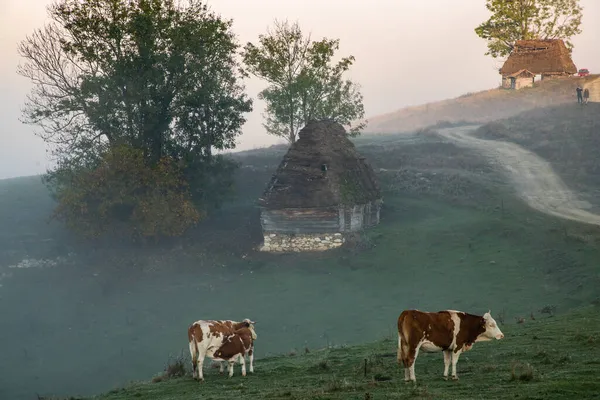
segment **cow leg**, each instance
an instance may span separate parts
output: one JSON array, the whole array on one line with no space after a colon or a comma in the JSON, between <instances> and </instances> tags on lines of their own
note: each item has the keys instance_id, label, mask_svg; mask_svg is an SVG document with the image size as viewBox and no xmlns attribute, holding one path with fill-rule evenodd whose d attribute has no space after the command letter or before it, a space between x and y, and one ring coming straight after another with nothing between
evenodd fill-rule
<instances>
[{"instance_id":1,"label":"cow leg","mask_svg":"<svg viewBox=\"0 0 600 400\"><path fill-rule=\"evenodd\" d=\"M201 352L199 352L198 357L196 364L197 364L198 378L200 381L204 381L203 372L203 366L205 355L205 353Z\"/></svg>"},{"instance_id":2,"label":"cow leg","mask_svg":"<svg viewBox=\"0 0 600 400\"><path fill-rule=\"evenodd\" d=\"M248 353L249 359L249 371L250 373L254 373L253 362L253 357L254 359L253 353L253 349L250 349Z\"/></svg>"},{"instance_id":3,"label":"cow leg","mask_svg":"<svg viewBox=\"0 0 600 400\"><path fill-rule=\"evenodd\" d=\"M416 379L415 372L414 367L415 369L415 363L418 356L419 351L420 347L420 343L414 350L409 349L409 353L408 355L410 367L410 380L416 383Z\"/></svg>"},{"instance_id":4,"label":"cow leg","mask_svg":"<svg viewBox=\"0 0 600 400\"><path fill-rule=\"evenodd\" d=\"M234 371L234 365L235 359L231 359L233 360L228 361L229 367L228 365L229 371L229 377L230 379L233 375Z\"/></svg>"},{"instance_id":5,"label":"cow leg","mask_svg":"<svg viewBox=\"0 0 600 400\"><path fill-rule=\"evenodd\" d=\"M246 376L246 372L245 357L243 353L239 355L239 362L241 363L242 367L242 376Z\"/></svg>"},{"instance_id":6,"label":"cow leg","mask_svg":"<svg viewBox=\"0 0 600 400\"><path fill-rule=\"evenodd\" d=\"M405 382L410 381L410 366L408 352L409 346L407 342L401 338L399 334L398 347L398 353L397 355L398 363L402 362L404 366L405 378L404 377Z\"/></svg>"},{"instance_id":7,"label":"cow leg","mask_svg":"<svg viewBox=\"0 0 600 400\"><path fill-rule=\"evenodd\" d=\"M455 351L453 352L452 353L452 379L454 380L458 380L457 372L456 371L456 367L459 357L461 353L460 351Z\"/></svg>"},{"instance_id":8,"label":"cow leg","mask_svg":"<svg viewBox=\"0 0 600 400\"><path fill-rule=\"evenodd\" d=\"M224 369L223 362L221 361L219 361L219 373L222 374L224 373Z\"/></svg>"},{"instance_id":9,"label":"cow leg","mask_svg":"<svg viewBox=\"0 0 600 400\"><path fill-rule=\"evenodd\" d=\"M452 351L446 350L443 351L444 361L444 371L443 376L446 381L448 378L449 369L451 361L452 353Z\"/></svg>"}]
</instances>

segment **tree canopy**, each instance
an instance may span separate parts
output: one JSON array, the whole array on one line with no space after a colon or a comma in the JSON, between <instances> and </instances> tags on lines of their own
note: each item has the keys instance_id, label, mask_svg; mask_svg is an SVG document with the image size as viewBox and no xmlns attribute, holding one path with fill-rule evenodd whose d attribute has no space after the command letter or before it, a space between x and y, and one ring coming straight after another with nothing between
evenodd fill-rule
<instances>
[{"instance_id":1,"label":"tree canopy","mask_svg":"<svg viewBox=\"0 0 600 400\"><path fill-rule=\"evenodd\" d=\"M259 36L258 44L247 43L243 52L243 58L249 72L269 83L268 87L259 93L259 98L266 102L266 122L263 124L268 133L285 138L291 143L295 142L299 130L311 119L332 119L346 126L364 117L363 98L358 85L350 80L344 78L344 73L348 71L354 62L354 56L343 57L337 63L332 60L339 47L339 40L323 38L319 41L312 41L310 35L304 35L298 23L281 22L276 20L273 29ZM350 135L357 135L364 126L364 122L350 127Z\"/></svg>"},{"instance_id":2,"label":"tree canopy","mask_svg":"<svg viewBox=\"0 0 600 400\"><path fill-rule=\"evenodd\" d=\"M125 222L131 232L147 236L180 234L203 215L210 202L219 203L232 169L222 158L213 155L214 150L232 149L246 119L243 114L252 111L252 101L247 98L241 79L245 76L236 57L239 46L231 29L233 23L211 12L201 0L190 0L185 3L172 0L60 0L48 8L51 22L22 41L18 49L25 62L18 69L19 74L30 79L34 86L24 106L22 122L40 127L36 133L52 146L57 166L48 173L47 182L60 202L56 213L75 228L88 231L90 217L104 219L93 226L92 233L97 234L116 221ZM209 176L214 174L223 174L216 183Z\"/></svg>"},{"instance_id":3,"label":"tree canopy","mask_svg":"<svg viewBox=\"0 0 600 400\"><path fill-rule=\"evenodd\" d=\"M486 7L492 14L490 18L475 29L476 34L488 42L488 51L485 55L490 55L495 58L504 57L510 54L517 40L546 39L563 39L570 50L574 47L569 38L581 33L582 8L579 4L579 0L487 0Z\"/></svg>"}]
</instances>

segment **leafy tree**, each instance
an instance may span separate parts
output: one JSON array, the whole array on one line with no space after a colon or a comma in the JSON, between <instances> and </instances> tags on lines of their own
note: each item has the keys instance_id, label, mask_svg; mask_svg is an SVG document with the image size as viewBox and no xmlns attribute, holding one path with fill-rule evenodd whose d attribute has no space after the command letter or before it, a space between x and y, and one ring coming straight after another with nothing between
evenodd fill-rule
<instances>
[{"instance_id":1,"label":"leafy tree","mask_svg":"<svg viewBox=\"0 0 600 400\"><path fill-rule=\"evenodd\" d=\"M247 43L243 52L244 62L251 73L267 81L270 85L259 94L259 98L266 102L266 122L263 124L268 133L285 138L291 143L295 142L299 129L312 119L334 119L343 124L350 125L353 121L364 118L363 98L358 85L343 77L355 61L353 56L346 57L333 64L332 59L339 47L339 41L325 38L319 41L312 41L310 35L305 36L297 23L292 23L275 21L273 30L268 30L267 35L260 35L258 44ZM366 123L363 122L350 127L350 135L357 135Z\"/></svg>"},{"instance_id":2,"label":"leafy tree","mask_svg":"<svg viewBox=\"0 0 600 400\"><path fill-rule=\"evenodd\" d=\"M245 119L243 114L252 110L252 102L247 97L240 79L245 76L236 57L238 46L231 30L232 22L212 13L201 0L190 0L185 4L169 0L60 0L48 8L51 22L21 42L18 49L25 62L17 72L30 79L34 85L23 110L23 122L42 128L36 133L52 146L58 166L50 172L47 181L60 201L62 191L77 192L84 189L82 179L73 177L79 173L89 179L100 178L103 174L93 173L106 165L107 154L113 154L114 146L127 146L134 152L141 151L144 167L150 175L165 158L179 169L200 215L211 202L219 202L222 197L219 185L204 186L210 174L230 174L233 166L225 160L212 154L216 150L233 148ZM172 196L185 196L178 185L164 187L173 191ZM136 223L139 214L134 214L134 207L128 217L131 223ZM154 220L157 225L163 216L155 214ZM147 201L147 197L139 197L138 202ZM145 180L146 184L153 186L152 180ZM117 195L105 193L108 199ZM70 223L76 226L77 220L71 219ZM147 189L134 193L149 193ZM98 207L95 202L87 207Z\"/></svg>"},{"instance_id":3,"label":"leafy tree","mask_svg":"<svg viewBox=\"0 0 600 400\"><path fill-rule=\"evenodd\" d=\"M509 55L517 40L546 39L563 39L568 48L572 50L573 46L569 39L581 32L582 8L579 4L579 0L487 0L486 7L493 14L490 18L475 29L476 34L488 42L488 51L485 55L490 55L495 58Z\"/></svg>"}]
</instances>

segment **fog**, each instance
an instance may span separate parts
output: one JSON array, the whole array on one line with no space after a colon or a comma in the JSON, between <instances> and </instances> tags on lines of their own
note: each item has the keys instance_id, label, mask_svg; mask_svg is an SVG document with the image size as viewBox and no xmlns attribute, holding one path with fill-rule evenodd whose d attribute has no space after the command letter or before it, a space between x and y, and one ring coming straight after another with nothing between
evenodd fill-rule
<instances>
[{"instance_id":1,"label":"fog","mask_svg":"<svg viewBox=\"0 0 600 400\"><path fill-rule=\"evenodd\" d=\"M367 116L377 115L408 106L458 96L466 92L482 90L496 86L499 81L497 69L501 63L484 55L486 48L485 41L475 35L474 28L488 17L484 1L464 0L432 0L425 2L382 0L375 2L332 0L325 3L321 1L284 2L276 0L259 0L251 2L241 2L237 0L218 0L209 3L214 11L234 21L234 29L242 44L256 39L276 19L298 20L305 31L312 33L314 38L331 37L341 39L340 55L354 54L356 61L350 76L362 86ZM19 60L16 49L17 43L46 21L45 7L51 2L47 0L3 0L0 5L0 114L2 142L0 149L0 179L42 173L50 165L44 142L33 134L36 128L19 123L20 110L30 87L29 82L15 73ZM594 23L600 16L600 3L593 0L584 0L580 2L584 8L583 33L575 38L574 61L578 67L588 68L593 72L600 70L600 57L595 40L600 36L600 28ZM238 140L237 151L266 146L278 142L277 138L267 135L262 127L263 103L255 99L254 111L249 115L243 134ZM247 81L247 92L254 98L265 85L260 80L253 78Z\"/></svg>"}]
</instances>

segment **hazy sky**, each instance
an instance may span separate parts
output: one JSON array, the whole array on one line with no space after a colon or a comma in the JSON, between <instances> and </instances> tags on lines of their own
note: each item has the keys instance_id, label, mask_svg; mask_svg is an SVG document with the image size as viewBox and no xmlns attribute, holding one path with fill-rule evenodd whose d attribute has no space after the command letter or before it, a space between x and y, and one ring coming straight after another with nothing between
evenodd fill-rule
<instances>
[{"instance_id":1,"label":"hazy sky","mask_svg":"<svg viewBox=\"0 0 600 400\"><path fill-rule=\"evenodd\" d=\"M305 32L311 32L314 38L328 37L341 39L340 55L355 55L356 61L350 73L351 78L361 84L367 116L372 116L392 111L403 107L457 96L467 92L488 89L499 85L498 62L484 55L486 48L485 41L475 35L474 28L488 17L484 0L296 0L213 0L208 2L212 9L223 16L234 20L234 29L241 43L256 40L276 18L299 22ZM34 127L21 124L18 119L24 99L30 88L29 82L15 73L19 60L16 50L17 43L46 21L46 6L52 2L48 0L0 0L0 179L10 177L43 173L49 164L43 141L34 135ZM592 73L600 72L600 0L580 0L584 8L583 33L574 38L575 48L573 58L577 68L589 68ZM255 111L248 115L248 121L239 140L238 149L248 149L277 143L278 139L265 133L262 124L263 104L255 99ZM252 79L246 83L249 95L253 97L265 86L260 80Z\"/></svg>"}]
</instances>

